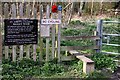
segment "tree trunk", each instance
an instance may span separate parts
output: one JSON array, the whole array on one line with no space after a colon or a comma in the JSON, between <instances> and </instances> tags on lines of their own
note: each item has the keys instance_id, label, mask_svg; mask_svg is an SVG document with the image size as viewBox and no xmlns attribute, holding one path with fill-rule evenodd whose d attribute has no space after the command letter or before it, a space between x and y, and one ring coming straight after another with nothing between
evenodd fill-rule
<instances>
[{"instance_id":1,"label":"tree trunk","mask_svg":"<svg viewBox=\"0 0 120 80\"><path fill-rule=\"evenodd\" d=\"M78 16L81 16L82 12L83 9L85 5L85 1L83 0L81 0L79 9L78 10Z\"/></svg>"}]
</instances>

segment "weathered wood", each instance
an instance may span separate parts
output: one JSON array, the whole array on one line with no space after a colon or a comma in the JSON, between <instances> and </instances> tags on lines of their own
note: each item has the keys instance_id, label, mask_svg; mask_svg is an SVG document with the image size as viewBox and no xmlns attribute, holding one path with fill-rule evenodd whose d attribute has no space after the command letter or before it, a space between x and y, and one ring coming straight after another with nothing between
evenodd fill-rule
<instances>
[{"instance_id":1,"label":"weathered wood","mask_svg":"<svg viewBox=\"0 0 120 80\"><path fill-rule=\"evenodd\" d=\"M36 57L37 53L36 51L37 45L35 44L33 44L33 60L36 61ZM34 13L33 16L36 20L37 16L37 10L34 6L33 13ZM38 27L37 25L36 27Z\"/></svg>"},{"instance_id":2,"label":"weathered wood","mask_svg":"<svg viewBox=\"0 0 120 80\"><path fill-rule=\"evenodd\" d=\"M25 15L26 13L25 17L27 18L31 18L30 13L31 8L30 4L27 4L26 7L26 11ZM30 58L30 45L27 45L27 52L26 57L29 58Z\"/></svg>"},{"instance_id":3,"label":"weathered wood","mask_svg":"<svg viewBox=\"0 0 120 80\"><path fill-rule=\"evenodd\" d=\"M73 55L73 56L82 55L82 54L75 50L72 50L68 51L69 53Z\"/></svg>"},{"instance_id":4,"label":"weathered wood","mask_svg":"<svg viewBox=\"0 0 120 80\"><path fill-rule=\"evenodd\" d=\"M101 39L97 36L62 36L62 39L69 40L73 40L86 39L93 39L94 40Z\"/></svg>"},{"instance_id":5,"label":"weathered wood","mask_svg":"<svg viewBox=\"0 0 120 80\"><path fill-rule=\"evenodd\" d=\"M9 10L8 3L5 3L4 6L4 18L8 18Z\"/></svg>"},{"instance_id":6,"label":"weathered wood","mask_svg":"<svg viewBox=\"0 0 120 80\"><path fill-rule=\"evenodd\" d=\"M78 52L74 50L75 51L69 51L69 53L73 55L77 58L83 62L83 72L87 74L88 74L94 71L94 61L92 61L92 60L88 58L83 55L82 55Z\"/></svg>"},{"instance_id":7,"label":"weathered wood","mask_svg":"<svg viewBox=\"0 0 120 80\"><path fill-rule=\"evenodd\" d=\"M61 61L70 61L76 59L72 56L61 56Z\"/></svg>"},{"instance_id":8,"label":"weathered wood","mask_svg":"<svg viewBox=\"0 0 120 80\"><path fill-rule=\"evenodd\" d=\"M70 50L80 50L93 49L99 49L99 46L61 46L61 51Z\"/></svg>"},{"instance_id":9,"label":"weathered wood","mask_svg":"<svg viewBox=\"0 0 120 80\"><path fill-rule=\"evenodd\" d=\"M49 38L46 38L46 61L49 61ZM50 9L49 5L47 5L47 9L46 18L49 19L50 13ZM49 25L45 26L48 27L50 30L50 26ZM49 31L51 30L47 31L50 33Z\"/></svg>"},{"instance_id":10,"label":"weathered wood","mask_svg":"<svg viewBox=\"0 0 120 80\"><path fill-rule=\"evenodd\" d=\"M102 26L103 22L102 20L98 20L97 23L97 36L101 37L100 38L100 40L96 40L96 45L99 46L99 49L96 50L97 53L100 53L102 48L102 34L103 30L102 32L103 28Z\"/></svg>"},{"instance_id":11,"label":"weathered wood","mask_svg":"<svg viewBox=\"0 0 120 80\"><path fill-rule=\"evenodd\" d=\"M23 16L23 4L22 2L19 6L19 14L21 15L19 15L21 19ZM23 51L24 53L23 48L25 46L22 45L20 45L20 59L24 58L23 57Z\"/></svg>"},{"instance_id":12,"label":"weathered wood","mask_svg":"<svg viewBox=\"0 0 120 80\"><path fill-rule=\"evenodd\" d=\"M102 51L102 53L107 54L118 55L120 55L119 51L118 53L116 52L117 53L113 52L110 52Z\"/></svg>"},{"instance_id":13,"label":"weathered wood","mask_svg":"<svg viewBox=\"0 0 120 80\"><path fill-rule=\"evenodd\" d=\"M41 36L42 35L39 36L40 41L39 45L40 43L40 50L39 57L39 61L42 61L42 57L43 49L43 40ZM39 20L40 24L39 26L40 26L39 28L40 30L40 35L41 33L41 19L43 18L43 5L42 5L38 8L40 8L40 22Z\"/></svg>"},{"instance_id":14,"label":"weathered wood","mask_svg":"<svg viewBox=\"0 0 120 80\"><path fill-rule=\"evenodd\" d=\"M9 7L8 9L8 5L9 4L5 3L4 8L4 18L8 18L8 14L9 12L8 11ZM8 52L9 54L8 49L9 49L8 46L5 46L5 59L8 59ZM6 11L7 11L7 12L6 13Z\"/></svg>"},{"instance_id":15,"label":"weathered wood","mask_svg":"<svg viewBox=\"0 0 120 80\"><path fill-rule=\"evenodd\" d=\"M2 30L2 23L0 21L0 66L2 62L2 32L1 34ZM2 14L0 12L0 20L2 20ZM0 4L0 10L3 10L1 9L2 7L0 2Z\"/></svg>"},{"instance_id":16,"label":"weathered wood","mask_svg":"<svg viewBox=\"0 0 120 80\"><path fill-rule=\"evenodd\" d=\"M55 26L53 24L52 31L52 59L54 59L55 55ZM54 19L56 14L57 13L52 13L52 18Z\"/></svg>"},{"instance_id":17,"label":"weathered wood","mask_svg":"<svg viewBox=\"0 0 120 80\"><path fill-rule=\"evenodd\" d=\"M61 24L59 24L58 27L58 62L60 62L60 46L61 34ZM61 21L62 14L60 10L58 13L58 19L60 19Z\"/></svg>"},{"instance_id":18,"label":"weathered wood","mask_svg":"<svg viewBox=\"0 0 120 80\"><path fill-rule=\"evenodd\" d=\"M103 33L102 35L107 36L120 36L120 34L107 34Z\"/></svg>"},{"instance_id":19,"label":"weathered wood","mask_svg":"<svg viewBox=\"0 0 120 80\"><path fill-rule=\"evenodd\" d=\"M12 16L11 16L14 20L16 17L16 8L15 4L12 4L11 8L12 6L12 11L11 9L12 13ZM16 61L16 46L13 46L12 55L12 60L15 61Z\"/></svg>"},{"instance_id":20,"label":"weathered wood","mask_svg":"<svg viewBox=\"0 0 120 80\"><path fill-rule=\"evenodd\" d=\"M94 63L88 64L90 63L83 62L83 71L85 74L89 74L93 72L94 72Z\"/></svg>"},{"instance_id":21,"label":"weathered wood","mask_svg":"<svg viewBox=\"0 0 120 80\"><path fill-rule=\"evenodd\" d=\"M30 14L31 8L30 4L27 4L26 7L26 16L24 17L29 18L30 18Z\"/></svg>"},{"instance_id":22,"label":"weathered wood","mask_svg":"<svg viewBox=\"0 0 120 80\"><path fill-rule=\"evenodd\" d=\"M92 60L88 58L83 55L78 55L75 57L83 61L84 62L88 63L89 64L94 63L94 61L92 61Z\"/></svg>"},{"instance_id":23,"label":"weathered wood","mask_svg":"<svg viewBox=\"0 0 120 80\"><path fill-rule=\"evenodd\" d=\"M33 46L33 60L36 61L36 53L37 55L36 51L36 47L38 46L34 45Z\"/></svg>"}]
</instances>

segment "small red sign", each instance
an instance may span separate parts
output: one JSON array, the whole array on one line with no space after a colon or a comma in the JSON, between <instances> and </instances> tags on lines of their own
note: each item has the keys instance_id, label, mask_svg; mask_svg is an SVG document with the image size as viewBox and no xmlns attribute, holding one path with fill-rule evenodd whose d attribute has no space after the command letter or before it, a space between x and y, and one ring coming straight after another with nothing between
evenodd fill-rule
<instances>
[{"instance_id":1,"label":"small red sign","mask_svg":"<svg viewBox=\"0 0 120 80\"><path fill-rule=\"evenodd\" d=\"M55 13L57 12L57 7L58 6L54 5L52 7L52 12Z\"/></svg>"}]
</instances>

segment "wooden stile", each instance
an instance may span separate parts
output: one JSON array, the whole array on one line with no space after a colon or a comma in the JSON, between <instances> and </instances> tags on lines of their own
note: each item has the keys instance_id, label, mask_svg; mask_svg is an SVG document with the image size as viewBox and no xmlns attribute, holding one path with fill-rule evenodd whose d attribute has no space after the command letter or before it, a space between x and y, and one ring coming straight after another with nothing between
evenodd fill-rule
<instances>
[{"instance_id":1,"label":"wooden stile","mask_svg":"<svg viewBox=\"0 0 120 80\"><path fill-rule=\"evenodd\" d=\"M69 53L77 58L83 62L83 72L86 74L88 74L94 71L94 61L92 61L92 60L88 58L83 55L82 55L78 52L74 50L70 50Z\"/></svg>"}]
</instances>

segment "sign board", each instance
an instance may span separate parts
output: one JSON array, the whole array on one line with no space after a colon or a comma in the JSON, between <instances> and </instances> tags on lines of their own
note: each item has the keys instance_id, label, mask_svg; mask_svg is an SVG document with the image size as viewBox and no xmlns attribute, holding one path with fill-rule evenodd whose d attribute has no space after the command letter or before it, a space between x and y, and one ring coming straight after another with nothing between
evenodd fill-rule
<instances>
[{"instance_id":1,"label":"sign board","mask_svg":"<svg viewBox=\"0 0 120 80\"><path fill-rule=\"evenodd\" d=\"M50 27L45 25L41 25L41 37L49 37L50 35Z\"/></svg>"},{"instance_id":2,"label":"sign board","mask_svg":"<svg viewBox=\"0 0 120 80\"><path fill-rule=\"evenodd\" d=\"M38 24L38 20L34 19L5 19L4 22L5 26L4 27L5 32L4 39L4 44L7 45L16 45L31 44L37 44L38 39L37 41L38 33L38 26L37 28Z\"/></svg>"},{"instance_id":3,"label":"sign board","mask_svg":"<svg viewBox=\"0 0 120 80\"><path fill-rule=\"evenodd\" d=\"M61 24L61 20L59 19L42 19L41 22L41 24Z\"/></svg>"}]
</instances>

